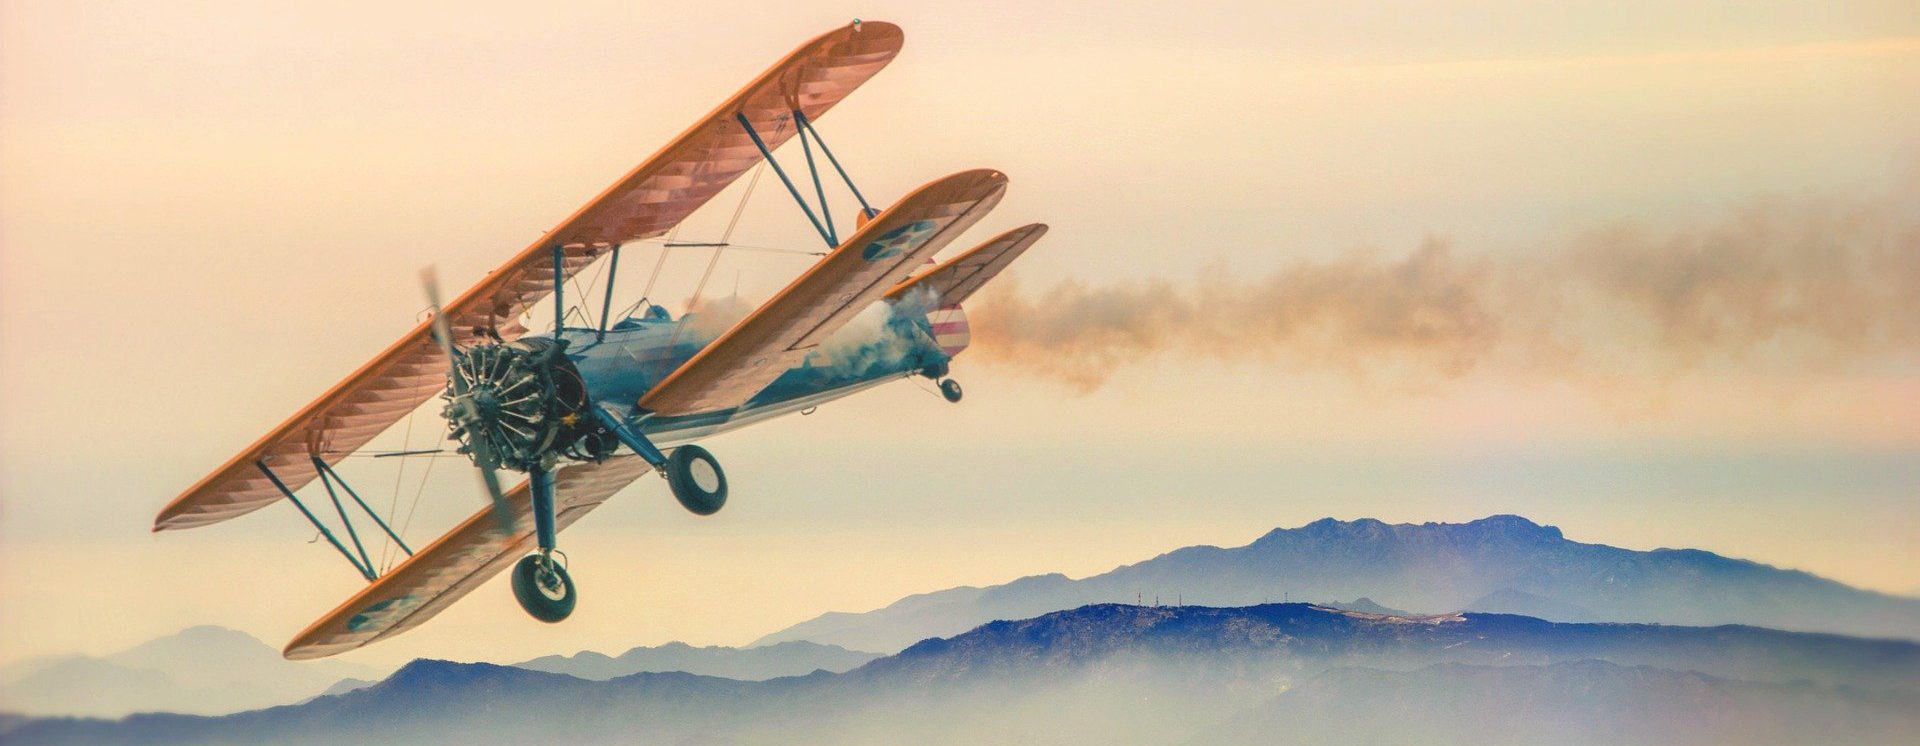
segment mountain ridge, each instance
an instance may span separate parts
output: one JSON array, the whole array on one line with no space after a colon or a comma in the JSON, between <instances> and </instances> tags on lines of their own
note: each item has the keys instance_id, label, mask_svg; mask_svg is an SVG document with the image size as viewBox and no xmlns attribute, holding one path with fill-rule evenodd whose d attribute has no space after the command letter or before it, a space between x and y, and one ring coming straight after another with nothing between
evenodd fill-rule
<instances>
[{"instance_id":1,"label":"mountain ridge","mask_svg":"<svg viewBox=\"0 0 1920 746\"><path fill-rule=\"evenodd\" d=\"M213 625L196 625L106 656L58 655L13 663L0 687L0 699L9 711L21 714L115 716L146 711L222 714L295 701L323 693L342 679L377 676L372 668L329 660L317 666L286 661L277 649L244 632Z\"/></svg>"},{"instance_id":2,"label":"mountain ridge","mask_svg":"<svg viewBox=\"0 0 1920 746\"><path fill-rule=\"evenodd\" d=\"M602 681L490 664L416 660L370 687L307 702L226 716L138 715L119 721L41 719L12 724L9 744L262 742L327 743L372 738L395 742L540 739L587 743L660 742L970 742L985 741L1260 742L1237 728L1265 717L1301 717L1332 700L1349 710L1391 705L1427 717L1470 718L1488 702L1525 702L1530 687L1549 687L1552 707L1495 714L1503 731L1561 739L1580 736L1555 719L1584 712L1569 692L1598 691L1601 713L1611 719L1651 718L1648 732L1712 737L1752 734L1719 721L1762 718L1769 708L1786 708L1802 734L1821 727L1870 742L1899 742L1920 702L1920 643L1730 626L1706 628L1624 624L1566 624L1494 613L1399 618L1289 602L1237 608L1104 604L985 625L955 637L931 639L849 671L747 682L685 673L643 673ZM1713 715L1694 725L1675 718L1674 702L1697 708L1718 703L1726 709L1676 712ZM1299 722L1299 733L1325 733L1354 723ZM1653 696L1634 692L1635 681L1653 686Z\"/></svg>"},{"instance_id":3,"label":"mountain ridge","mask_svg":"<svg viewBox=\"0 0 1920 746\"><path fill-rule=\"evenodd\" d=\"M754 646L801 639L865 650L896 651L920 639L952 635L994 619L1022 618L1093 603L1132 601L1150 595L1218 606L1242 606L1287 597L1328 602L1363 596L1385 607L1429 613L1471 610L1484 599L1492 610L1536 614L1558 621L1654 622L1691 625L1749 623L1785 629L1920 639L1920 600L1854 588L1813 574L1695 549L1634 550L1569 540L1560 529L1504 513L1464 523L1389 524L1372 518L1344 521L1326 517L1296 528L1275 528L1241 547L1188 546L1076 580L1058 573L1024 576L999 585L962 587L916 594L868 612L830 612L759 638Z\"/></svg>"},{"instance_id":4,"label":"mountain ridge","mask_svg":"<svg viewBox=\"0 0 1920 746\"><path fill-rule=\"evenodd\" d=\"M512 664L523 669L566 674L589 680L608 680L642 672L680 672L750 681L802 675L818 670L844 672L877 658L881 655L807 641L789 641L766 646L742 648L715 646L698 647L676 641L657 646L637 646L615 657L587 650L570 656L550 655Z\"/></svg>"}]
</instances>

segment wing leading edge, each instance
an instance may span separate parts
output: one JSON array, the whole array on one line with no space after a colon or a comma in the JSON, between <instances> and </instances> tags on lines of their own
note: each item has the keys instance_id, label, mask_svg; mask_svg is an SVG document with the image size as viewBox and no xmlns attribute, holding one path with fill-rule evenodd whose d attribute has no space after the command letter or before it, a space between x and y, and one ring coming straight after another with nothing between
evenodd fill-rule
<instances>
[{"instance_id":1,"label":"wing leading edge","mask_svg":"<svg viewBox=\"0 0 1920 746\"><path fill-rule=\"evenodd\" d=\"M760 160L760 154L734 117L744 113L772 149L794 135L790 120L796 108L815 120L883 68L899 53L904 37L899 27L879 21L831 31L801 46L541 238L444 308L457 343L466 344L486 334L510 339L526 332L514 319L557 285L552 252L557 245L564 252L558 279L563 281L619 243L662 235ZM446 361L430 335L430 324L425 322L164 507L156 517L153 531L197 527L233 518L279 500L282 494L255 464L264 463L293 491L316 478L313 456L335 464L434 396L445 382Z\"/></svg>"}]
</instances>

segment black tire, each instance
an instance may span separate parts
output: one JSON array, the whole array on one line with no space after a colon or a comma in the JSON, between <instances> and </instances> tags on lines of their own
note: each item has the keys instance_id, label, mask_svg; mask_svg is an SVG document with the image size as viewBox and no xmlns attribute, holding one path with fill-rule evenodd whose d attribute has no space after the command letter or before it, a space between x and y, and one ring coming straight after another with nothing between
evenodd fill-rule
<instances>
[{"instance_id":1,"label":"black tire","mask_svg":"<svg viewBox=\"0 0 1920 746\"><path fill-rule=\"evenodd\" d=\"M945 399L951 403L957 403L961 401L963 397L963 391L959 383L952 379L948 379L941 382L939 387L942 395Z\"/></svg>"},{"instance_id":2,"label":"black tire","mask_svg":"<svg viewBox=\"0 0 1920 746\"><path fill-rule=\"evenodd\" d=\"M577 603L577 591L564 567L539 554L527 556L517 563L512 574L512 588L517 601L534 619L549 623L557 623L569 617Z\"/></svg>"},{"instance_id":3,"label":"black tire","mask_svg":"<svg viewBox=\"0 0 1920 746\"><path fill-rule=\"evenodd\" d=\"M666 466L666 475L671 491L684 508L697 515L705 516L717 513L725 504L728 492L725 474L716 460L704 448L688 445L677 448L669 455Z\"/></svg>"}]
</instances>

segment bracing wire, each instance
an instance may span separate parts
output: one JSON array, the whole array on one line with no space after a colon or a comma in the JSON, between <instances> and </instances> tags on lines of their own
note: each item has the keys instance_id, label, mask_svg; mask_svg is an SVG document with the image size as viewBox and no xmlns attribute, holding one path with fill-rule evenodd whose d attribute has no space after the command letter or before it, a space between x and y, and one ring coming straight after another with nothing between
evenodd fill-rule
<instances>
[{"instance_id":1,"label":"bracing wire","mask_svg":"<svg viewBox=\"0 0 1920 746\"><path fill-rule=\"evenodd\" d=\"M400 463L396 473L394 488L387 515L385 520L391 525L398 508L408 457L404 455L399 458ZM418 414L419 406L408 414L400 451L404 453L412 450L411 439L414 421ZM381 555L383 572L389 562L394 545L391 536L386 536L383 531ZM427 385L423 383L416 391L417 397Z\"/></svg>"},{"instance_id":2,"label":"bracing wire","mask_svg":"<svg viewBox=\"0 0 1920 746\"><path fill-rule=\"evenodd\" d=\"M427 457L426 467L422 471L420 481L415 493L410 502L406 516L396 533L404 536L411 524L436 460L434 457ZM382 569L383 573L392 566L394 557L389 557L388 564Z\"/></svg>"},{"instance_id":3,"label":"bracing wire","mask_svg":"<svg viewBox=\"0 0 1920 746\"><path fill-rule=\"evenodd\" d=\"M808 249L791 249L777 245L734 244L729 241L726 245L730 251L766 251L766 253L788 253L797 257L826 257L826 251L808 251ZM711 247L721 242L678 242L678 244L665 244L672 249L693 249L693 247Z\"/></svg>"},{"instance_id":4,"label":"bracing wire","mask_svg":"<svg viewBox=\"0 0 1920 746\"><path fill-rule=\"evenodd\" d=\"M570 279L575 289L576 297L581 300L571 307L579 310L584 325L588 327L597 327L591 315L591 310L587 301L593 289L597 284L606 266L605 262L594 261L595 268L594 273L582 289L580 282L580 273L576 272Z\"/></svg>"},{"instance_id":5,"label":"bracing wire","mask_svg":"<svg viewBox=\"0 0 1920 746\"><path fill-rule=\"evenodd\" d=\"M684 329L688 318L696 307L722 255L728 247L728 243L765 168L766 163L764 159L756 168L749 180L745 190L719 241L715 242L714 251L688 303L688 307L679 320L669 341L668 349L672 349L677 343Z\"/></svg>"}]
</instances>

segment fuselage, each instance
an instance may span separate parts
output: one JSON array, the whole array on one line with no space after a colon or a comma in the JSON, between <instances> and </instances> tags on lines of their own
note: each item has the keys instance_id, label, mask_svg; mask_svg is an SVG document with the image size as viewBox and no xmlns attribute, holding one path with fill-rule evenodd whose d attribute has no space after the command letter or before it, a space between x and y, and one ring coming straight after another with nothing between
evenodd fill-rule
<instances>
[{"instance_id":1,"label":"fuselage","mask_svg":"<svg viewBox=\"0 0 1920 746\"><path fill-rule=\"evenodd\" d=\"M967 345L966 328L958 307L925 312L887 306L879 317L848 325L740 407L672 417L640 417L634 425L661 447L670 447L788 413L802 411L888 381L932 370L944 370L948 361ZM566 355L581 376L591 403L626 412L650 389L713 341L723 325L704 322L696 312L679 319L668 318L663 310L655 308L611 325L602 339L596 329L566 328L558 336L567 342Z\"/></svg>"}]
</instances>

